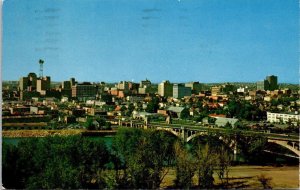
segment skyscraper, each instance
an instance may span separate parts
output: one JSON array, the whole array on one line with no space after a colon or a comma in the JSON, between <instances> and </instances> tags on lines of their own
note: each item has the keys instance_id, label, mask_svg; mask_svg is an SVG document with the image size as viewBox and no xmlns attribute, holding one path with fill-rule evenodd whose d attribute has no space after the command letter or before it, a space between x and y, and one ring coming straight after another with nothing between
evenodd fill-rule
<instances>
[{"instance_id":1,"label":"skyscraper","mask_svg":"<svg viewBox=\"0 0 300 190\"><path fill-rule=\"evenodd\" d=\"M266 79L268 82L269 86L269 90L273 91L274 90L278 89L277 78L277 76L271 75L272 76L267 76Z\"/></svg>"},{"instance_id":2,"label":"skyscraper","mask_svg":"<svg viewBox=\"0 0 300 190\"><path fill-rule=\"evenodd\" d=\"M267 76L265 80L261 81L258 81L257 84L257 90L270 90L272 91L278 89L278 78L277 76L271 75L272 76Z\"/></svg>"},{"instance_id":3,"label":"skyscraper","mask_svg":"<svg viewBox=\"0 0 300 190\"><path fill-rule=\"evenodd\" d=\"M190 87L186 87L182 84L174 84L173 87L173 97L176 98L183 98L185 96L191 96L191 89Z\"/></svg>"},{"instance_id":4,"label":"skyscraper","mask_svg":"<svg viewBox=\"0 0 300 190\"><path fill-rule=\"evenodd\" d=\"M172 84L167 80L168 81L164 81L158 85L158 94L161 96L166 96L164 97L173 96L173 84Z\"/></svg>"}]
</instances>

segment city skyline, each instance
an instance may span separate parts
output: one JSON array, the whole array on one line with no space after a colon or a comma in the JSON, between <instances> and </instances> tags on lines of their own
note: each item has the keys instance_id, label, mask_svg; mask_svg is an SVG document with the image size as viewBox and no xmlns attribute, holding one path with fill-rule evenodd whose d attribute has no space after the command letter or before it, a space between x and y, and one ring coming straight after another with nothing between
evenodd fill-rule
<instances>
[{"instance_id":1,"label":"city skyline","mask_svg":"<svg viewBox=\"0 0 300 190\"><path fill-rule=\"evenodd\" d=\"M299 83L298 46L298 2L293 0L287 1L240 1L236 0L226 1L195 1L191 0L145 1L98 1L94 0L82 1L50 1L46 0L22 1L11 0L3 3L3 47L2 80L18 80L20 76L25 76L30 72L39 73L38 59L44 59L44 75L51 76L53 81L63 81L73 77L80 81L101 81L116 82L124 80L137 82L146 79L156 82L167 80L178 82L198 81L206 83L215 82L254 82L262 80L269 75L278 75L280 83Z\"/></svg>"}]
</instances>

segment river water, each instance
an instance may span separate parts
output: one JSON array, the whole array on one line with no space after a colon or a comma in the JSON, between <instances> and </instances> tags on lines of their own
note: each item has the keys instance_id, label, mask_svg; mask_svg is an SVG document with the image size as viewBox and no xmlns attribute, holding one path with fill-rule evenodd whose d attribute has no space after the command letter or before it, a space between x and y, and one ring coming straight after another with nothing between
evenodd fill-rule
<instances>
[{"instance_id":1,"label":"river water","mask_svg":"<svg viewBox=\"0 0 300 190\"><path fill-rule=\"evenodd\" d=\"M270 164L276 164L274 163L285 164L290 164L294 165L294 163L298 164L298 161L299 160L286 157L276 155L272 154L268 154L268 158L270 155L270 159L266 160ZM112 145L113 136L86 136L84 137L94 141L103 140L109 149ZM44 138L42 137L2 137L2 142L5 143L10 144L17 145L19 141L23 140L21 139L38 138ZM238 155L238 159L241 164L244 162L245 158L242 157ZM274 162L275 160L275 163Z\"/></svg>"},{"instance_id":2,"label":"river water","mask_svg":"<svg viewBox=\"0 0 300 190\"><path fill-rule=\"evenodd\" d=\"M21 139L39 138L44 138L42 137L2 137L2 142L5 143L10 144L17 145L19 141L23 140ZM104 140L105 144L109 147L111 147L112 143L113 136L91 136L89 137L84 137L86 138L97 141L98 140Z\"/></svg>"}]
</instances>

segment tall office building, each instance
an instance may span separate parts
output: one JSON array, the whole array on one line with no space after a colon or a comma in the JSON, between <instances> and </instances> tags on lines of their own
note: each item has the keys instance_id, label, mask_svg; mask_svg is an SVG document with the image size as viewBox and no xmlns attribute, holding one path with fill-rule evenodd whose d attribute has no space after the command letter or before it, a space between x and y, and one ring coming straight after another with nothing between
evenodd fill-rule
<instances>
[{"instance_id":1,"label":"tall office building","mask_svg":"<svg viewBox=\"0 0 300 190\"><path fill-rule=\"evenodd\" d=\"M31 90L30 91L37 89L36 88L37 75L34 73L29 73L28 76L28 83L29 81L28 86L29 86Z\"/></svg>"},{"instance_id":2,"label":"tall office building","mask_svg":"<svg viewBox=\"0 0 300 190\"><path fill-rule=\"evenodd\" d=\"M271 76L267 76L266 79L268 81L269 85L269 90L273 91L274 90L278 89L277 78L279 77L272 75Z\"/></svg>"},{"instance_id":3,"label":"tall office building","mask_svg":"<svg viewBox=\"0 0 300 190\"><path fill-rule=\"evenodd\" d=\"M50 85L51 81L49 80L51 80L49 76L45 77L44 77L37 79L36 84L36 91L40 93L41 95L45 95L47 90L51 89L50 88Z\"/></svg>"},{"instance_id":4,"label":"tall office building","mask_svg":"<svg viewBox=\"0 0 300 190\"><path fill-rule=\"evenodd\" d=\"M268 81L266 80L262 80L264 81L259 81L256 83L257 87L257 90L267 90L269 88Z\"/></svg>"},{"instance_id":5,"label":"tall office building","mask_svg":"<svg viewBox=\"0 0 300 190\"><path fill-rule=\"evenodd\" d=\"M27 90L25 91L32 91L36 90L36 85L37 77L35 73L29 73L27 77L21 77L19 81L19 90L23 91Z\"/></svg>"},{"instance_id":6,"label":"tall office building","mask_svg":"<svg viewBox=\"0 0 300 190\"><path fill-rule=\"evenodd\" d=\"M19 90L23 91L26 90L27 90L28 84L28 77L21 77L19 81Z\"/></svg>"},{"instance_id":7,"label":"tall office building","mask_svg":"<svg viewBox=\"0 0 300 190\"><path fill-rule=\"evenodd\" d=\"M168 81L164 81L158 85L158 94L161 96L170 97L168 96L173 96L173 84L172 84L167 80Z\"/></svg>"},{"instance_id":8,"label":"tall office building","mask_svg":"<svg viewBox=\"0 0 300 190\"><path fill-rule=\"evenodd\" d=\"M63 81L62 84L62 89L68 90L71 89L71 81Z\"/></svg>"},{"instance_id":9,"label":"tall office building","mask_svg":"<svg viewBox=\"0 0 300 190\"><path fill-rule=\"evenodd\" d=\"M129 89L129 82L125 81L122 81L118 83L117 88L120 90L124 90L128 91Z\"/></svg>"},{"instance_id":10,"label":"tall office building","mask_svg":"<svg viewBox=\"0 0 300 190\"><path fill-rule=\"evenodd\" d=\"M182 84L174 84L173 87L173 97L176 98L183 98L185 96L191 96L191 89L190 87L186 87Z\"/></svg>"},{"instance_id":11,"label":"tall office building","mask_svg":"<svg viewBox=\"0 0 300 190\"><path fill-rule=\"evenodd\" d=\"M71 87L75 85L76 83L75 78L70 78L70 83Z\"/></svg>"},{"instance_id":12,"label":"tall office building","mask_svg":"<svg viewBox=\"0 0 300 190\"><path fill-rule=\"evenodd\" d=\"M278 77L273 75L269 76L267 76L265 80L261 81L259 81L255 84L257 84L257 90L270 90L272 91L278 89L278 82L277 84Z\"/></svg>"},{"instance_id":13,"label":"tall office building","mask_svg":"<svg viewBox=\"0 0 300 190\"><path fill-rule=\"evenodd\" d=\"M80 83L73 86L72 87L72 97L75 97L79 99L79 100L94 99L95 99L97 91L97 90L95 86L88 82L83 82L85 83Z\"/></svg>"},{"instance_id":14,"label":"tall office building","mask_svg":"<svg viewBox=\"0 0 300 190\"><path fill-rule=\"evenodd\" d=\"M151 86L151 80L150 82L147 78L146 80L142 80L140 83L140 86L141 88L145 86L147 87Z\"/></svg>"},{"instance_id":15,"label":"tall office building","mask_svg":"<svg viewBox=\"0 0 300 190\"><path fill-rule=\"evenodd\" d=\"M188 82L190 83L186 83L185 86L186 87L190 87L192 91L192 93L196 94L200 93L202 86L199 82Z\"/></svg>"}]
</instances>

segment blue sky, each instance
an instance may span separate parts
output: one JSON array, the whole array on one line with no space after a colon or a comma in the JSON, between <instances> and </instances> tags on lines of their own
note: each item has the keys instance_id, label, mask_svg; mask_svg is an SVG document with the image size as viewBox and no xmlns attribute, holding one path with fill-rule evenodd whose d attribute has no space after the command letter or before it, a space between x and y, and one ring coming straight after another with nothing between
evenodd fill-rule
<instances>
[{"instance_id":1,"label":"blue sky","mask_svg":"<svg viewBox=\"0 0 300 190\"><path fill-rule=\"evenodd\" d=\"M298 46L299 23L298 0L166 0L5 0L3 6L3 45L2 80L18 80L20 76L25 76L30 72L39 72L38 59L44 59L44 75L51 76L53 81L69 80L73 76L79 81L98 81L117 82L123 80L137 81L147 78L156 83L167 79L173 82L198 81L203 82L252 82L264 79L266 75L277 74L279 82L287 82L298 83L299 79Z\"/></svg>"}]
</instances>

